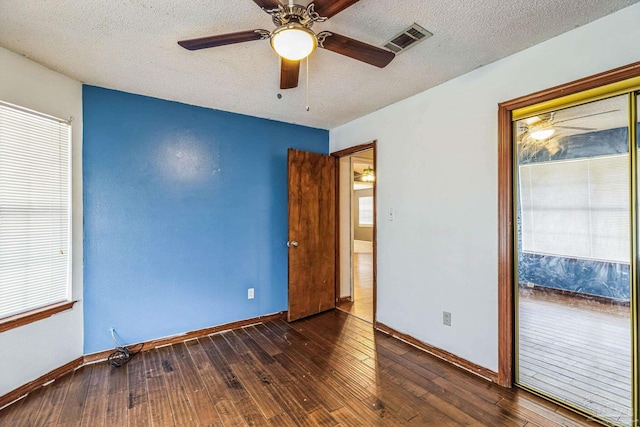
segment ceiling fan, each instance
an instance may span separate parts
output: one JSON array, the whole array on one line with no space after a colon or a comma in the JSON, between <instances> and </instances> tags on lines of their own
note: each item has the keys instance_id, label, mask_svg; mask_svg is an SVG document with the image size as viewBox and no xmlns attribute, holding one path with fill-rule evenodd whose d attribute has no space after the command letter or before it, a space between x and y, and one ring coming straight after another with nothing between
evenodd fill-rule
<instances>
[{"instance_id":1,"label":"ceiling fan","mask_svg":"<svg viewBox=\"0 0 640 427\"><path fill-rule=\"evenodd\" d=\"M318 47L338 53L369 64L382 68L389 64L395 56L393 52L367 44L326 30L316 34L311 28L314 22L323 22L357 2L359 0L315 0L306 7L295 4L290 0L285 6L278 0L252 0L270 15L277 28L272 31L260 29L237 32L179 41L179 45L189 50L196 50L251 41L270 39L272 47L281 58L280 77L280 89L286 89L298 87L300 62Z\"/></svg>"},{"instance_id":2,"label":"ceiling fan","mask_svg":"<svg viewBox=\"0 0 640 427\"><path fill-rule=\"evenodd\" d=\"M562 137L566 132L556 132L565 130L589 132L598 131L598 127L565 126L567 122L612 113L620 110L608 110L566 118L562 118L562 120L556 120L556 112L552 112L541 114L524 119L518 121L518 126L517 130L518 134L520 155L525 157L536 153L543 148L549 155L553 155L560 151L560 144ZM583 133L581 132L574 132L568 134Z\"/></svg>"},{"instance_id":3,"label":"ceiling fan","mask_svg":"<svg viewBox=\"0 0 640 427\"><path fill-rule=\"evenodd\" d=\"M566 123L575 120L616 112L620 110L612 110L582 115L561 120L555 120L556 113L554 112L547 113L523 119L519 126L519 131L535 140L544 140L552 136L557 130L562 129L585 131L594 131L598 128L574 126L560 125L562 123Z\"/></svg>"},{"instance_id":4,"label":"ceiling fan","mask_svg":"<svg viewBox=\"0 0 640 427\"><path fill-rule=\"evenodd\" d=\"M354 181L371 182L375 181L375 173L373 168L369 165L362 170L362 172L357 172L359 171L354 170L353 174L354 176Z\"/></svg>"}]
</instances>

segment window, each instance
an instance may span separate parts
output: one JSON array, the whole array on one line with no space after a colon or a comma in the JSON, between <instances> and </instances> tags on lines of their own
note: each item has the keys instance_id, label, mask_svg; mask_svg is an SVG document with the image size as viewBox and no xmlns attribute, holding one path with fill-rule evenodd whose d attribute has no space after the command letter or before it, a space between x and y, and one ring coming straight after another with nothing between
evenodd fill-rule
<instances>
[{"instance_id":1,"label":"window","mask_svg":"<svg viewBox=\"0 0 640 427\"><path fill-rule=\"evenodd\" d=\"M71 127L68 122L9 104L0 102L0 319L57 303L70 300L70 169Z\"/></svg>"},{"instance_id":2,"label":"window","mask_svg":"<svg viewBox=\"0 0 640 427\"><path fill-rule=\"evenodd\" d=\"M570 160L534 163L519 166L522 218L522 251L527 252L629 263L629 178L628 155L614 155Z\"/></svg>"},{"instance_id":3,"label":"window","mask_svg":"<svg viewBox=\"0 0 640 427\"><path fill-rule=\"evenodd\" d=\"M359 207L359 214L358 216L359 220L358 222L361 227L373 227L373 196L367 196L365 197L361 197L358 199Z\"/></svg>"}]
</instances>

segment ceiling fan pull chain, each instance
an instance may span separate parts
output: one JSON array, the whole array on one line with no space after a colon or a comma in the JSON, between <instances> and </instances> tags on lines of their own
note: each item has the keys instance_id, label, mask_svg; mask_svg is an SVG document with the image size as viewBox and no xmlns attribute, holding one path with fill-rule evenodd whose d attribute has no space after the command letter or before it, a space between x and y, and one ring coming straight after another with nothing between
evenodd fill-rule
<instances>
[{"instance_id":1,"label":"ceiling fan pull chain","mask_svg":"<svg viewBox=\"0 0 640 427\"><path fill-rule=\"evenodd\" d=\"M306 111L310 111L309 102L309 56L307 56L306 61Z\"/></svg>"}]
</instances>

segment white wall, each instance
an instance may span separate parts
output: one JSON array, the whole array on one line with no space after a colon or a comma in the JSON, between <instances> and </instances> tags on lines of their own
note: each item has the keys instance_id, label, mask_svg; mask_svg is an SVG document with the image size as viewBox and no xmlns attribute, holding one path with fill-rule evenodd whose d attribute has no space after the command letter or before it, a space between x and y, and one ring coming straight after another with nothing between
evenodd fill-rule
<instances>
[{"instance_id":1,"label":"white wall","mask_svg":"<svg viewBox=\"0 0 640 427\"><path fill-rule=\"evenodd\" d=\"M72 274L73 288L73 298L78 300L73 309L21 327L0 333L0 396L65 364L82 355L83 349L82 266L82 84L56 72L52 71L6 49L0 48L0 100L26 107L61 118L75 118L72 125L73 151L73 270Z\"/></svg>"},{"instance_id":2,"label":"white wall","mask_svg":"<svg viewBox=\"0 0 640 427\"><path fill-rule=\"evenodd\" d=\"M498 364L497 243L497 104L501 102L640 60L637 43L640 38L640 3L579 28L332 130L330 134L330 149L335 151L377 139L378 143L377 181L378 189L378 321L496 372ZM442 311L452 311L452 327L442 326ZM395 221L387 222L388 208L395 209Z\"/></svg>"}]
</instances>

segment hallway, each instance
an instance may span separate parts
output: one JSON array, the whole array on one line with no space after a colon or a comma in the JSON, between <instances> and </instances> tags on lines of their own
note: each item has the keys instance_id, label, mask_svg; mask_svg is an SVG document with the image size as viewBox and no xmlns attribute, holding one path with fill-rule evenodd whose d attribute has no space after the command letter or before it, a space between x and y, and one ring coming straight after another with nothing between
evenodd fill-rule
<instances>
[{"instance_id":1,"label":"hallway","mask_svg":"<svg viewBox=\"0 0 640 427\"><path fill-rule=\"evenodd\" d=\"M373 322L373 254L370 252L366 253L353 253L354 279L354 293L353 302L342 303L338 308L343 311L353 315L361 319L371 323Z\"/></svg>"}]
</instances>

